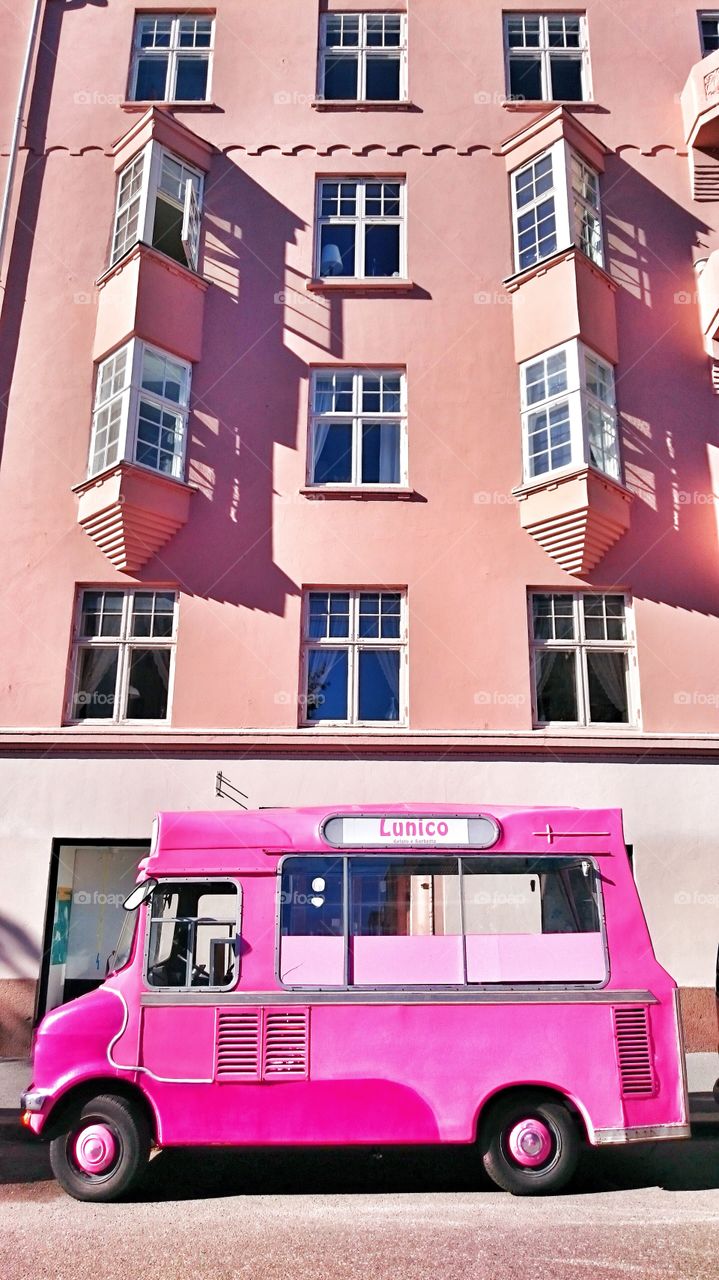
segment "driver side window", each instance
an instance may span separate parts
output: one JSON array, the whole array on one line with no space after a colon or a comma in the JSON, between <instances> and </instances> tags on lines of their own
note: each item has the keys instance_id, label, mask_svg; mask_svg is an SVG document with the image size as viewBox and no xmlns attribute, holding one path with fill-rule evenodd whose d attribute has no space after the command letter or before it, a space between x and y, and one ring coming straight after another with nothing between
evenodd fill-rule
<instances>
[{"instance_id":1,"label":"driver side window","mask_svg":"<svg viewBox=\"0 0 719 1280\"><path fill-rule=\"evenodd\" d=\"M238 885L228 882L189 881L159 884L150 901L150 930L147 965L147 983L157 988L216 990L229 988L236 982L239 971L237 932L240 898Z\"/></svg>"}]
</instances>

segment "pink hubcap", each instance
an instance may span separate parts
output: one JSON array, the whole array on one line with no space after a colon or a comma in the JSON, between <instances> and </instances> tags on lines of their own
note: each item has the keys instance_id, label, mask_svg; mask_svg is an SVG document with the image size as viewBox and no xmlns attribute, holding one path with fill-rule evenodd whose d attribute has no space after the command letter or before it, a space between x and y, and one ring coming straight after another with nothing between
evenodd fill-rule
<instances>
[{"instance_id":1,"label":"pink hubcap","mask_svg":"<svg viewBox=\"0 0 719 1280\"><path fill-rule=\"evenodd\" d=\"M116 1140L112 1132L106 1125L97 1123L89 1126L81 1131L75 1142L74 1154L78 1165L83 1172L96 1175L105 1172L112 1164L116 1157L117 1149Z\"/></svg>"},{"instance_id":2,"label":"pink hubcap","mask_svg":"<svg viewBox=\"0 0 719 1280\"><path fill-rule=\"evenodd\" d=\"M508 1145L510 1153L516 1162L523 1167L534 1168L545 1162L551 1153L553 1144L550 1130L542 1121L534 1118L527 1118L516 1124L511 1130L508 1137Z\"/></svg>"}]
</instances>

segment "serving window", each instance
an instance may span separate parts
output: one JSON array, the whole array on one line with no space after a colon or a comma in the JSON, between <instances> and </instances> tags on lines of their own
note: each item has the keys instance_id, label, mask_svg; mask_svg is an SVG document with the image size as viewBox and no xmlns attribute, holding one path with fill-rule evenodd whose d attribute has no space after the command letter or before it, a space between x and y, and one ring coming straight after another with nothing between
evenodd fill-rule
<instances>
[{"instance_id":1,"label":"serving window","mask_svg":"<svg viewBox=\"0 0 719 1280\"><path fill-rule=\"evenodd\" d=\"M281 870L279 979L288 986L344 987L501 985L598 984L607 978L598 876L591 860L547 857L354 856L341 858L286 858Z\"/></svg>"}]
</instances>

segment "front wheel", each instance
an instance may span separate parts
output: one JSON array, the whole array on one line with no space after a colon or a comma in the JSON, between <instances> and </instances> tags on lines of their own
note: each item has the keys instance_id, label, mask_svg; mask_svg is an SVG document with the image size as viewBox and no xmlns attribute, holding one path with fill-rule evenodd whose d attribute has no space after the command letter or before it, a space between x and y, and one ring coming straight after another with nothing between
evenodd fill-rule
<instances>
[{"instance_id":1,"label":"front wheel","mask_svg":"<svg viewBox=\"0 0 719 1280\"><path fill-rule=\"evenodd\" d=\"M491 1108L482 1124L480 1139L484 1167L492 1180L501 1188L518 1195L540 1194L558 1191L568 1183L576 1168L580 1150L580 1140L574 1120L565 1105L527 1094L500 1101Z\"/></svg>"},{"instance_id":2,"label":"front wheel","mask_svg":"<svg viewBox=\"0 0 719 1280\"><path fill-rule=\"evenodd\" d=\"M114 1200L130 1189L140 1178L149 1160L151 1138L149 1127L142 1112L122 1097L103 1095L89 1100L71 1119L68 1127L50 1141L50 1161L55 1178L70 1195L79 1200L101 1202Z\"/></svg>"}]
</instances>

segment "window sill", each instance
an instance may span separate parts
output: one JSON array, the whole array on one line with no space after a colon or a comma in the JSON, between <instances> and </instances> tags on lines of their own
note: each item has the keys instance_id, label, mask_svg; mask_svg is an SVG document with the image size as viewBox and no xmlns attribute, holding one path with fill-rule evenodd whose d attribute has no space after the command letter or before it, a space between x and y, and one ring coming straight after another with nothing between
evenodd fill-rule
<instances>
[{"instance_id":1,"label":"window sill","mask_svg":"<svg viewBox=\"0 0 719 1280\"><path fill-rule=\"evenodd\" d=\"M558 489L562 485L577 479L583 479L591 475L595 477L600 481L619 490L623 493L630 494L623 480L613 476L588 463L583 463L524 481L512 489L512 495L520 500L534 493Z\"/></svg>"},{"instance_id":2,"label":"window sill","mask_svg":"<svg viewBox=\"0 0 719 1280\"><path fill-rule=\"evenodd\" d=\"M410 293L415 287L414 281L405 278L391 277L357 278L353 277L321 277L308 280L305 286L307 291L320 294L335 292L346 292L359 294L366 293Z\"/></svg>"},{"instance_id":3,"label":"window sill","mask_svg":"<svg viewBox=\"0 0 719 1280\"><path fill-rule=\"evenodd\" d=\"M205 291L208 287L209 281L203 276L191 268L143 241L137 241L115 262L106 268L104 272L96 279L95 284L99 287L111 279L137 258L149 257L167 270L185 278L195 286Z\"/></svg>"},{"instance_id":4,"label":"window sill","mask_svg":"<svg viewBox=\"0 0 719 1280\"><path fill-rule=\"evenodd\" d=\"M527 267L504 278L502 282L509 292L514 292L527 282L535 277L543 274L554 267L566 261L571 260L582 263L606 282L614 293L617 289L617 284L604 268L575 246L571 245L559 250L531 266Z\"/></svg>"},{"instance_id":5,"label":"window sill","mask_svg":"<svg viewBox=\"0 0 719 1280\"><path fill-rule=\"evenodd\" d=\"M320 721L304 721L299 723L298 731L303 734L309 731L316 731L330 730L334 733L341 732L350 734L359 732L363 733L369 731L376 732L380 731L394 733L408 730L408 725L406 721L383 721L350 723L346 722L335 722L327 720Z\"/></svg>"},{"instance_id":6,"label":"window sill","mask_svg":"<svg viewBox=\"0 0 719 1280\"><path fill-rule=\"evenodd\" d=\"M119 105L121 110L128 112L135 112L142 113L154 107L162 110L173 111L221 112L222 108L214 102L210 101L186 100L122 100Z\"/></svg>"},{"instance_id":7,"label":"window sill","mask_svg":"<svg viewBox=\"0 0 719 1280\"><path fill-rule=\"evenodd\" d=\"M341 111L345 110L358 111L385 111L389 110L410 111L417 110L416 104L407 99L372 100L342 99L328 99L316 98L310 101L311 108L318 111Z\"/></svg>"},{"instance_id":8,"label":"window sill","mask_svg":"<svg viewBox=\"0 0 719 1280\"><path fill-rule=\"evenodd\" d=\"M560 107L564 107L599 112L605 111L603 107L594 100L565 100L543 99L537 100L505 98L501 104L504 110L515 112L530 112L536 114L541 112L553 110Z\"/></svg>"},{"instance_id":9,"label":"window sill","mask_svg":"<svg viewBox=\"0 0 719 1280\"><path fill-rule=\"evenodd\" d=\"M354 500L383 499L411 500L415 495L415 490L407 486L395 485L309 485L303 487L298 491L303 495L312 500L321 500L337 498Z\"/></svg>"}]
</instances>

